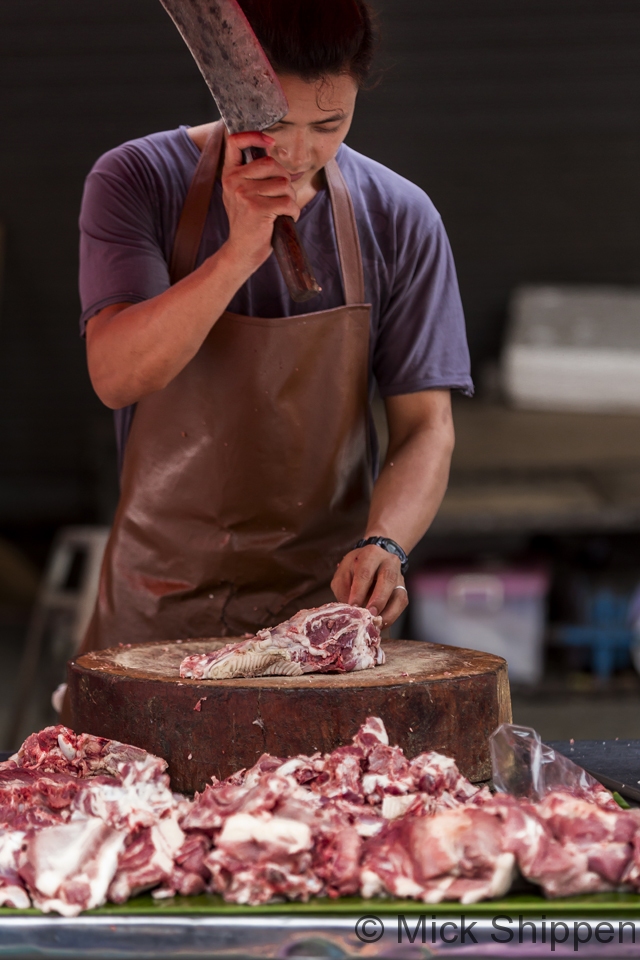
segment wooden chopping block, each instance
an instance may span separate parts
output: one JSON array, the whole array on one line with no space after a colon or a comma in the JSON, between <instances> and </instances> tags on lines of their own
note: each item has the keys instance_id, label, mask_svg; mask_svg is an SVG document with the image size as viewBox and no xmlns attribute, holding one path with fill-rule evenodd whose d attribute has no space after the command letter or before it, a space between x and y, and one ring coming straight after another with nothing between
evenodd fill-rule
<instances>
[{"instance_id":1,"label":"wooden chopping block","mask_svg":"<svg viewBox=\"0 0 640 960\"><path fill-rule=\"evenodd\" d=\"M168 760L173 789L187 794L202 790L213 774L221 779L244 767L251 767L264 751L279 757L326 752L349 742L367 716L380 716L385 723L391 745L399 744L409 758L429 749L454 757L462 773L473 781L487 780L491 774L488 738L501 722L511 722L511 706L506 662L501 658L476 651L415 641L393 640L385 642L386 664L372 669L344 674L309 674L298 677L272 677L215 681L179 679L179 665L185 655L210 651L231 641L227 639L129 645L86 654L69 663L68 680L74 729L136 745Z\"/></svg>"}]
</instances>

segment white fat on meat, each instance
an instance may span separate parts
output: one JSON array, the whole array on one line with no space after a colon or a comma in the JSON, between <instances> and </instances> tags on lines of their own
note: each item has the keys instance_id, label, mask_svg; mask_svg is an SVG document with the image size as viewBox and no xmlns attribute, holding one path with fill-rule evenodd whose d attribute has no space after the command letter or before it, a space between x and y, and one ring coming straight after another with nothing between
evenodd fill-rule
<instances>
[{"instance_id":1,"label":"white fat on meat","mask_svg":"<svg viewBox=\"0 0 640 960\"><path fill-rule=\"evenodd\" d=\"M203 862L211 875L210 887L214 892L221 893L228 902L259 904L278 898L305 900L322 892L323 883L312 868L312 833L308 824L278 816L239 813L229 817L216 841L216 847Z\"/></svg>"},{"instance_id":2,"label":"white fat on meat","mask_svg":"<svg viewBox=\"0 0 640 960\"><path fill-rule=\"evenodd\" d=\"M25 832L16 830L7 830L0 832L0 906L6 906L21 909L25 909L31 906L31 901L23 883L18 874L19 861L25 837Z\"/></svg>"},{"instance_id":3,"label":"white fat on meat","mask_svg":"<svg viewBox=\"0 0 640 960\"><path fill-rule=\"evenodd\" d=\"M106 901L107 891L117 869L118 859L126 838L126 832L115 830L96 817L43 828L28 838L23 852L20 874L26 882L35 905L44 912L56 911L64 916L73 917L85 910L102 905Z\"/></svg>"},{"instance_id":4,"label":"white fat on meat","mask_svg":"<svg viewBox=\"0 0 640 960\"><path fill-rule=\"evenodd\" d=\"M368 717L361 726L353 738L354 745L360 748L365 756L368 756L371 750L381 744L385 746L389 746L389 738L383 721L377 717Z\"/></svg>"},{"instance_id":5,"label":"white fat on meat","mask_svg":"<svg viewBox=\"0 0 640 960\"><path fill-rule=\"evenodd\" d=\"M347 604L329 603L320 607L300 611L292 618L274 627L261 630L253 637L235 644L230 644L210 654L197 654L186 657L180 666L180 676L184 678L203 679L225 679L274 675L297 676L312 672L346 672L371 668L386 661L380 642L381 617L373 617L368 610Z\"/></svg>"},{"instance_id":6,"label":"white fat on meat","mask_svg":"<svg viewBox=\"0 0 640 960\"><path fill-rule=\"evenodd\" d=\"M0 877L0 906L18 909L26 909L32 906L32 902L25 888L18 882L10 881L3 877Z\"/></svg>"},{"instance_id":7,"label":"white fat on meat","mask_svg":"<svg viewBox=\"0 0 640 960\"><path fill-rule=\"evenodd\" d=\"M384 796L381 807L381 815L386 820L392 820L397 819L405 815L411 807L416 805L416 795L408 794L403 796L396 796L392 795Z\"/></svg>"},{"instance_id":8,"label":"white fat on meat","mask_svg":"<svg viewBox=\"0 0 640 960\"><path fill-rule=\"evenodd\" d=\"M277 817L258 817L250 814L240 813L232 816L227 819L221 832L217 839L217 846L223 848L232 848L243 845L256 844L262 846L273 856L288 855L311 849L312 844L311 831L308 825L299 821Z\"/></svg>"},{"instance_id":9,"label":"white fat on meat","mask_svg":"<svg viewBox=\"0 0 640 960\"><path fill-rule=\"evenodd\" d=\"M154 780L136 781L135 770L130 770L123 782L113 778L99 777L83 781L72 803L73 817L94 816L117 828L124 828L132 830L138 827L150 826L175 808L176 804L173 794L165 783Z\"/></svg>"},{"instance_id":10,"label":"white fat on meat","mask_svg":"<svg viewBox=\"0 0 640 960\"><path fill-rule=\"evenodd\" d=\"M58 734L57 741L62 754L67 760L71 761L76 758L77 752L73 744L68 741L63 734Z\"/></svg>"}]
</instances>

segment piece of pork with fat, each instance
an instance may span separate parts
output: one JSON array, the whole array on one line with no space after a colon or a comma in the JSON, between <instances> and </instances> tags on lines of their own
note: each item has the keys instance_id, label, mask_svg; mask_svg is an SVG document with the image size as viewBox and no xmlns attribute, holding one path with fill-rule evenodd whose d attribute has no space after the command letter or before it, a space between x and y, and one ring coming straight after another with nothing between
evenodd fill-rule
<instances>
[{"instance_id":1,"label":"piece of pork with fat","mask_svg":"<svg viewBox=\"0 0 640 960\"><path fill-rule=\"evenodd\" d=\"M586 856L588 871L599 876L605 885L601 889L614 888L623 885L638 886L638 872L634 865L634 845L640 829L640 809L623 810L616 806L586 800L561 791L554 791L546 796L541 803L536 805L539 814L545 822L553 835L574 857Z\"/></svg>"},{"instance_id":2,"label":"piece of pork with fat","mask_svg":"<svg viewBox=\"0 0 640 960\"><path fill-rule=\"evenodd\" d=\"M633 842L638 833L638 812L606 809L594 800L585 800L560 791L552 791L539 803L532 803L499 793L484 809L500 817L504 849L514 852L520 872L525 878L541 887L545 895L550 898L600 892L632 887Z\"/></svg>"},{"instance_id":3,"label":"piece of pork with fat","mask_svg":"<svg viewBox=\"0 0 640 960\"><path fill-rule=\"evenodd\" d=\"M320 607L300 611L290 619L272 628L265 628L252 637L238 643L230 644L210 654L197 654L186 657L180 666L180 676L184 678L203 679L225 679L276 675L297 676L313 672L346 672L371 668L386 661L380 642L381 618L372 616L367 609L339 603L330 603Z\"/></svg>"},{"instance_id":4,"label":"piece of pork with fat","mask_svg":"<svg viewBox=\"0 0 640 960\"><path fill-rule=\"evenodd\" d=\"M25 909L31 906L31 901L24 883L18 872L23 846L26 834L23 830L3 829L0 832L0 905L20 909Z\"/></svg>"},{"instance_id":5,"label":"piece of pork with fat","mask_svg":"<svg viewBox=\"0 0 640 960\"><path fill-rule=\"evenodd\" d=\"M127 834L109 826L97 818L87 818L47 827L27 835L21 854L19 872L28 889L35 906L44 912L55 911L66 917L76 916L81 912L101 905L105 902L109 886L116 872L119 855L124 846Z\"/></svg>"},{"instance_id":6,"label":"piece of pork with fat","mask_svg":"<svg viewBox=\"0 0 640 960\"><path fill-rule=\"evenodd\" d=\"M0 771L18 767L45 773L61 773L81 778L103 775L127 778L131 781L144 782L161 781L169 786L166 761L142 749L113 740L88 734L76 735L74 731L62 725L54 725L30 735L12 757L0 764Z\"/></svg>"},{"instance_id":7,"label":"piece of pork with fat","mask_svg":"<svg viewBox=\"0 0 640 960\"><path fill-rule=\"evenodd\" d=\"M377 836L366 842L361 877L361 893L367 898L385 893L400 897L412 897L430 904L452 899L467 904L503 895L509 890L514 876L515 856L502 848L499 820L482 809L461 807L457 809L440 813L436 816L406 816L390 824Z\"/></svg>"},{"instance_id":8,"label":"piece of pork with fat","mask_svg":"<svg viewBox=\"0 0 640 960\"><path fill-rule=\"evenodd\" d=\"M223 895L226 900L237 903L261 904L276 899L306 900L322 891L322 883L312 868L312 853L313 839L310 827L306 823L265 813L260 814L238 813L228 818L216 840L215 848L206 858L205 863L211 875L211 889Z\"/></svg>"},{"instance_id":9,"label":"piece of pork with fat","mask_svg":"<svg viewBox=\"0 0 640 960\"><path fill-rule=\"evenodd\" d=\"M211 847L211 840L205 833L198 831L190 831L185 837L181 847L174 856L171 874L162 884L153 890L152 895L155 899L169 898L176 895L189 896L201 893L206 889L210 880L210 873L206 865L205 861Z\"/></svg>"},{"instance_id":10,"label":"piece of pork with fat","mask_svg":"<svg viewBox=\"0 0 640 960\"><path fill-rule=\"evenodd\" d=\"M124 847L120 852L115 873L108 889L108 900L117 903L122 903L139 893L170 882L174 871L174 862L185 841L185 836L175 817L165 817L152 825L133 832L127 836Z\"/></svg>"},{"instance_id":11,"label":"piece of pork with fat","mask_svg":"<svg viewBox=\"0 0 640 960\"><path fill-rule=\"evenodd\" d=\"M79 781L77 791L71 804L72 811L78 816L94 816L119 829L134 830L141 827L150 827L173 812L177 805L175 797L169 788L166 778L139 780L137 769L129 767L122 779L100 775L89 779Z\"/></svg>"}]
</instances>

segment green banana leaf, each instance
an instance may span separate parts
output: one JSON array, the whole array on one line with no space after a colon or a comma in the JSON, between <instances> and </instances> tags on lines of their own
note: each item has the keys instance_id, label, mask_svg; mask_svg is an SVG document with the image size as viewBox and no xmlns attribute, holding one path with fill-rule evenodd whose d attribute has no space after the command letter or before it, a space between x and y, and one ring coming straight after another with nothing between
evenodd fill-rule
<instances>
[{"instance_id":1,"label":"green banana leaf","mask_svg":"<svg viewBox=\"0 0 640 960\"><path fill-rule=\"evenodd\" d=\"M414 900L386 899L367 900L356 897L312 899L308 903L286 902L252 907L226 903L219 896L207 894L156 901L149 895L138 896L121 905L108 904L83 915L172 916L262 916L266 915L313 916L361 916L368 913L377 915L418 914L427 913L438 916L455 916L494 917L500 914L517 915L574 916L640 916L640 895L629 893L606 893L548 900L541 896L527 893L465 906L455 903L425 904ZM0 907L0 924L3 916L28 915L40 915L36 909L20 910Z\"/></svg>"}]
</instances>

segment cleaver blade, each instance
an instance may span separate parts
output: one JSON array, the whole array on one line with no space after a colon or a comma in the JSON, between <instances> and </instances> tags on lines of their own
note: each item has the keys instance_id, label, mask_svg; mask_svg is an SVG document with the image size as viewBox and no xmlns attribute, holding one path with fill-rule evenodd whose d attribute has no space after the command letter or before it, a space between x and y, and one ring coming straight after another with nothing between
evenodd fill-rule
<instances>
[{"instance_id":1,"label":"cleaver blade","mask_svg":"<svg viewBox=\"0 0 640 960\"><path fill-rule=\"evenodd\" d=\"M247 131L261 131L282 119L288 111L287 100L275 73L241 8L235 0L159 0L182 36L209 88L228 131L232 134Z\"/></svg>"},{"instance_id":2,"label":"cleaver blade","mask_svg":"<svg viewBox=\"0 0 640 960\"><path fill-rule=\"evenodd\" d=\"M289 112L288 103L278 79L255 34L236 0L160 0L186 43L215 100L222 118L230 134L263 130L278 122ZM299 239L294 221L291 217L278 216L274 223L272 245L291 297L296 302L304 302L318 295L321 290ZM245 162L266 155L263 149L253 147L243 151Z\"/></svg>"}]
</instances>

